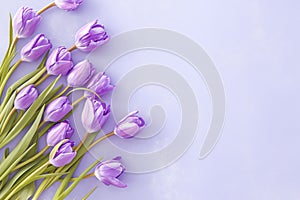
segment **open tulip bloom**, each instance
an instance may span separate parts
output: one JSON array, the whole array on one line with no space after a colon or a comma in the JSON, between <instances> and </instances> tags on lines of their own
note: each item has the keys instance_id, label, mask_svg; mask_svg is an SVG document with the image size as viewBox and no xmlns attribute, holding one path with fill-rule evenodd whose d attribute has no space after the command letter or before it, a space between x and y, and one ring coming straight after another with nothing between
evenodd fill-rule
<instances>
[{"instance_id":1,"label":"open tulip bloom","mask_svg":"<svg viewBox=\"0 0 300 200\"><path fill-rule=\"evenodd\" d=\"M91 62L84 60L74 64L71 51L78 49L83 52L88 53L107 43L110 38L103 25L96 20L88 23L79 29L75 34L75 43L69 48L58 46L51 51L52 45L49 38L42 34L35 33L42 19L42 14L48 9L57 7L66 11L76 10L85 0L55 0L37 11L28 7L21 7L10 21L10 37L8 47L0 68L0 149L4 150L0 162L0 200L21 199L28 199L37 200L44 191L55 183L60 183L57 189L53 199L65 199L82 179L94 176L106 185L110 185L120 188L124 188L128 185L123 182L121 175L125 172L125 167L121 162L120 157L98 163L102 159L98 159L83 171L78 177L74 175L84 156L88 151L103 140L115 135L123 139L134 138L145 126L145 120L138 115L138 110L130 113L118 122L112 131L102 136L98 137L100 131L110 119L111 106L104 102L101 97L109 93L116 87L108 74L97 71ZM85 136L76 146L72 138L75 132L77 132L70 116L76 108L80 108L79 103L83 103L83 108L79 112L81 116L81 122L86 132ZM40 63L33 72L24 75L16 82L9 86L9 79L17 68L22 67L21 63L26 62L30 65L37 65L33 62L40 59ZM71 103L69 94L79 90L85 91L82 96ZM28 38L27 43L19 49L17 43L21 38ZM8 147L12 140L17 140L14 148ZM49 82L41 85L51 74Z\"/></svg>"}]
</instances>

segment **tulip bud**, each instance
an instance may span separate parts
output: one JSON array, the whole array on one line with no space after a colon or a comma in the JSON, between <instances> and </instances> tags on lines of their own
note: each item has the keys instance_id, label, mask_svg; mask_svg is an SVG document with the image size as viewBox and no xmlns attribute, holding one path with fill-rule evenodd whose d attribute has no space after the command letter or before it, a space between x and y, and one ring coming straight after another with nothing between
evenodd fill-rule
<instances>
[{"instance_id":1,"label":"tulip bud","mask_svg":"<svg viewBox=\"0 0 300 200\"><path fill-rule=\"evenodd\" d=\"M74 66L74 67L70 72L68 75L67 80L69 86L74 87L83 87L92 77L94 75L95 69L91 63L87 60L85 60Z\"/></svg>"},{"instance_id":2,"label":"tulip bud","mask_svg":"<svg viewBox=\"0 0 300 200\"><path fill-rule=\"evenodd\" d=\"M33 102L37 99L38 95L37 89L33 86L35 85L28 85L28 86L22 89L17 95L14 102L14 107L19 110L25 110L32 105Z\"/></svg>"},{"instance_id":3,"label":"tulip bud","mask_svg":"<svg viewBox=\"0 0 300 200\"><path fill-rule=\"evenodd\" d=\"M74 142L67 139L58 143L52 150L49 157L49 161L52 165L56 167L60 167L64 166L68 164L73 160L76 155L76 153L77 152L73 151Z\"/></svg>"},{"instance_id":4,"label":"tulip bud","mask_svg":"<svg viewBox=\"0 0 300 200\"><path fill-rule=\"evenodd\" d=\"M17 12L14 17L13 20L13 28L17 37L20 38L26 38L31 36L35 31L37 27L41 20L41 18L32 8L26 7L21 7Z\"/></svg>"},{"instance_id":5,"label":"tulip bud","mask_svg":"<svg viewBox=\"0 0 300 200\"><path fill-rule=\"evenodd\" d=\"M71 111L73 107L70 102L68 98L66 96L62 96L52 101L46 108L44 114L44 121L56 122L60 120L64 117Z\"/></svg>"},{"instance_id":6,"label":"tulip bud","mask_svg":"<svg viewBox=\"0 0 300 200\"><path fill-rule=\"evenodd\" d=\"M47 137L47 145L50 146L54 146L60 142L61 141L65 139L70 139L72 136L74 132L74 130L71 126L69 121L67 120L64 121L56 124L52 127L52 128L48 130Z\"/></svg>"},{"instance_id":7,"label":"tulip bud","mask_svg":"<svg viewBox=\"0 0 300 200\"><path fill-rule=\"evenodd\" d=\"M125 171L125 167L121 164L120 159L121 161L121 157L116 157L116 158L104 162L100 162L95 169L94 173L97 179L107 185L113 185L120 188L124 188L128 186L120 180L117 178Z\"/></svg>"},{"instance_id":8,"label":"tulip bud","mask_svg":"<svg viewBox=\"0 0 300 200\"><path fill-rule=\"evenodd\" d=\"M107 120L110 114L110 106L106 106L106 104L99 101L95 99L91 99L87 98L82 113L82 123L84 127L88 133L92 133L100 131L100 130L103 126Z\"/></svg>"},{"instance_id":9,"label":"tulip bud","mask_svg":"<svg viewBox=\"0 0 300 200\"><path fill-rule=\"evenodd\" d=\"M63 76L68 74L68 73L73 67L72 57L70 52L64 47L59 47L52 51L52 52L49 56L46 63L46 66L48 74L53 75L61 75Z\"/></svg>"},{"instance_id":10,"label":"tulip bud","mask_svg":"<svg viewBox=\"0 0 300 200\"><path fill-rule=\"evenodd\" d=\"M106 43L109 39L109 37L106 32L103 26L98 23L98 20L96 20L89 23L84 26L76 33L75 38L75 43L76 47L82 51L86 52L90 52L97 48L97 47L102 45Z\"/></svg>"},{"instance_id":11,"label":"tulip bud","mask_svg":"<svg viewBox=\"0 0 300 200\"><path fill-rule=\"evenodd\" d=\"M84 0L56 0L54 1L57 7L64 10L69 11L75 10L76 9L80 6L83 1Z\"/></svg>"},{"instance_id":12,"label":"tulip bud","mask_svg":"<svg viewBox=\"0 0 300 200\"><path fill-rule=\"evenodd\" d=\"M108 76L103 72L100 72L95 75L94 75L87 85L87 88L94 91L95 92L100 96L102 96L107 93L111 91L115 88L115 86L111 84L110 77ZM91 97L95 98L95 96L93 93L86 91L85 92L85 97Z\"/></svg>"},{"instance_id":13,"label":"tulip bud","mask_svg":"<svg viewBox=\"0 0 300 200\"><path fill-rule=\"evenodd\" d=\"M137 116L138 111L135 111L129 114L119 122L117 124L114 130L114 133L121 138L127 139L130 138L134 137L141 129L145 127L145 122L142 118Z\"/></svg>"},{"instance_id":14,"label":"tulip bud","mask_svg":"<svg viewBox=\"0 0 300 200\"><path fill-rule=\"evenodd\" d=\"M43 35L45 34L38 34L38 35L34 37L31 41L24 46L21 51L21 59L26 62L31 62L36 60L50 49L51 49L52 45L48 39Z\"/></svg>"}]
</instances>

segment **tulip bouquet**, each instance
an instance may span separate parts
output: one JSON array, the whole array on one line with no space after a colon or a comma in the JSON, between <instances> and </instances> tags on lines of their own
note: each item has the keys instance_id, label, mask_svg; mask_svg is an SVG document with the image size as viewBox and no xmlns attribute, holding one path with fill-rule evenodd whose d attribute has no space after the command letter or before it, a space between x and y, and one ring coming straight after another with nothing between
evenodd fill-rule
<instances>
[{"instance_id":1,"label":"tulip bouquet","mask_svg":"<svg viewBox=\"0 0 300 200\"><path fill-rule=\"evenodd\" d=\"M94 65L87 60L74 64L72 60L72 51L79 50L85 52L90 52L109 41L109 37L104 27L96 20L85 25L76 33L74 46L68 48L61 46L53 49L50 40L43 34L38 34L34 36L36 28L40 23L42 13L51 8L56 7L68 11L74 10L82 4L84 0L56 0L38 11L28 7L23 7L18 10L14 17L10 17L10 34L8 47L0 68L0 95L1 99L0 112L0 148L3 155L0 164L0 199L38 199L42 193L56 182L60 183L53 199L64 199L78 184L83 178L95 177L105 184L123 188L127 186L118 178L125 170L119 156L111 160L103 161L97 160L93 163L77 177L74 177L74 173L86 153L97 144L105 139L114 135L124 139L133 138L145 125L144 120L139 116L137 111L132 112L118 122L113 131L101 137L96 137L110 116L110 107L100 98L114 89L109 76L103 72L96 72ZM86 131L85 135L80 143L76 144L71 139L75 131L68 118L81 101L85 101L82 113L82 124ZM33 72L26 74L16 82L9 86L7 84L9 79L17 68L24 62L33 62L43 57L42 61ZM68 96L76 90L84 90L84 95L72 103ZM19 55L16 45L20 39L33 37L20 51ZM41 88L40 84L47 80L49 76L56 76L55 80L45 88ZM66 86L61 85L56 86L59 79L66 77ZM12 150L7 147L12 141L20 138ZM41 148L39 144L40 140L46 140L46 146ZM92 189L83 199L87 198L92 193Z\"/></svg>"}]
</instances>

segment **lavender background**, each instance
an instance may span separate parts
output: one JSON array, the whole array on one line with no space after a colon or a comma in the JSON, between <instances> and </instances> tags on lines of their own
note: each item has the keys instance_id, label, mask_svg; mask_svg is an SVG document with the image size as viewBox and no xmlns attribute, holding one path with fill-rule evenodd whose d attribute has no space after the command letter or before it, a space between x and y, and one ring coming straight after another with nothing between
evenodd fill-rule
<instances>
[{"instance_id":1,"label":"lavender background","mask_svg":"<svg viewBox=\"0 0 300 200\"><path fill-rule=\"evenodd\" d=\"M54 8L44 14L38 32L45 32L56 47L61 44L72 46L75 31L86 22L99 18L106 26L110 35L116 35L122 32L145 27L156 27L170 29L186 35L202 46L215 63L223 80L226 93L227 103L226 120L222 137L212 153L202 161L198 159L199 151L211 115L209 98L201 79L190 79L191 84L195 90L201 110L201 122L198 135L193 144L183 157L169 167L156 172L145 174L126 174L121 178L130 186L125 190L105 186L94 179L84 180L68 199L81 199L94 185L100 185L90 199L108 198L113 200L142 198L146 200L154 199L163 200L195 200L200 198L211 200L224 199L295 200L300 198L300 175L299 146L300 142L298 118L300 111L298 90L300 86L299 71L299 43L300 2L295 0L279 1L257 0L247 1L230 0L226 1L214 0L192 0L188 1L172 0L121 0L109 1L87 0L78 11L68 13ZM8 12L15 13L18 6L27 5L38 9L50 2L46 0L36 1L22 1L12 0L1 3L0 10L0 47L0 56L4 53L7 38ZM182 70L180 64L176 59L151 52L141 52L136 55L120 61L119 65L128 66L135 62L170 62L175 69ZM162 132L162 146L169 142L177 128L179 110L176 107L170 115ZM133 96L130 106L139 108L141 103L150 104L149 99L143 98L143 91ZM147 149L144 144L134 149L124 143L124 147L133 151L144 150L155 150L156 146L149 144ZM24 64L17 70L14 80L34 67ZM154 86L144 92L157 91L157 99L165 90ZM42 199L50 199L55 191L55 186L45 193ZM176 106L176 102L170 93L165 94L171 105ZM91 156L85 159L81 169L85 168L93 159ZM118 77L112 73L121 73L115 65L115 72L111 72L114 81ZM84 54L76 53L76 59L84 58ZM112 123L107 126L108 130Z\"/></svg>"}]
</instances>

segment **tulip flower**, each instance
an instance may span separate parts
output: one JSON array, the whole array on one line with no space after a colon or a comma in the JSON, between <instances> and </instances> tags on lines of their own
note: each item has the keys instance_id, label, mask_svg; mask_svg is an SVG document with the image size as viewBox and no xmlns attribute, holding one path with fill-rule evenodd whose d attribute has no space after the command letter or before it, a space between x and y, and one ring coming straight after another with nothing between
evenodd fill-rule
<instances>
[{"instance_id":1,"label":"tulip flower","mask_svg":"<svg viewBox=\"0 0 300 200\"><path fill-rule=\"evenodd\" d=\"M52 128L48 130L47 137L47 145L50 146L54 146L60 142L61 141L65 139L70 139L72 136L74 132L74 130L71 126L69 120L65 120L65 121L58 123L52 127Z\"/></svg>"},{"instance_id":2,"label":"tulip flower","mask_svg":"<svg viewBox=\"0 0 300 200\"><path fill-rule=\"evenodd\" d=\"M75 38L75 43L76 47L82 51L86 52L90 52L97 48L97 47L102 45L106 43L109 39L109 37L104 28L104 26L99 24L98 21L99 20L96 20L89 23L84 26L76 33Z\"/></svg>"},{"instance_id":3,"label":"tulip flower","mask_svg":"<svg viewBox=\"0 0 300 200\"><path fill-rule=\"evenodd\" d=\"M45 36L44 34L38 34L38 35L34 37L31 41L24 46L21 51L21 57L22 61L29 62L35 61L36 60L50 49L52 48L52 44L50 42Z\"/></svg>"},{"instance_id":4,"label":"tulip flower","mask_svg":"<svg viewBox=\"0 0 300 200\"><path fill-rule=\"evenodd\" d=\"M14 107L19 110L25 110L32 105L32 103L36 100L38 96L38 92L34 85L28 85L28 86L22 89L17 95L14 102Z\"/></svg>"},{"instance_id":5,"label":"tulip flower","mask_svg":"<svg viewBox=\"0 0 300 200\"><path fill-rule=\"evenodd\" d=\"M46 62L46 66L48 74L53 75L63 75L61 76L67 75L69 71L73 68L73 63L71 53L64 47L58 47L50 54Z\"/></svg>"},{"instance_id":6,"label":"tulip flower","mask_svg":"<svg viewBox=\"0 0 300 200\"><path fill-rule=\"evenodd\" d=\"M74 142L67 139L66 139L57 144L52 150L49 157L49 161L52 165L56 167L60 167L64 166L68 164L73 160L76 155L76 151L73 151Z\"/></svg>"},{"instance_id":7,"label":"tulip flower","mask_svg":"<svg viewBox=\"0 0 300 200\"><path fill-rule=\"evenodd\" d=\"M118 178L125 170L125 168L120 161L121 159L121 157L116 157L114 159L102 162L99 163L95 169L94 174L96 177L96 178L102 182L107 185L112 185L120 188L124 188L128 186L120 180Z\"/></svg>"},{"instance_id":8,"label":"tulip flower","mask_svg":"<svg viewBox=\"0 0 300 200\"><path fill-rule=\"evenodd\" d=\"M82 4L83 0L56 0L54 1L57 7L64 10L69 11L71 11L76 9Z\"/></svg>"},{"instance_id":9,"label":"tulip flower","mask_svg":"<svg viewBox=\"0 0 300 200\"><path fill-rule=\"evenodd\" d=\"M73 106L72 106L70 101L69 100L66 96L62 96L52 101L46 108L44 114L44 121L56 122L60 120L64 117L72 110Z\"/></svg>"},{"instance_id":10,"label":"tulip flower","mask_svg":"<svg viewBox=\"0 0 300 200\"><path fill-rule=\"evenodd\" d=\"M126 139L134 137L141 129L145 127L145 122L142 117L137 116L138 111L135 111L129 114L120 121L117 124L114 130L115 135L120 136L118 137Z\"/></svg>"},{"instance_id":11,"label":"tulip flower","mask_svg":"<svg viewBox=\"0 0 300 200\"><path fill-rule=\"evenodd\" d=\"M100 130L103 126L107 120L110 114L110 106L106 106L106 104L99 101L95 99L91 99L87 98L82 113L82 123L84 127L88 133L92 133L100 131Z\"/></svg>"},{"instance_id":12,"label":"tulip flower","mask_svg":"<svg viewBox=\"0 0 300 200\"><path fill-rule=\"evenodd\" d=\"M103 72L100 72L93 76L93 77L87 85L87 88L94 91L95 92L100 96L102 96L107 93L108 93L114 89L115 87L115 86L111 84L110 77L108 76ZM94 98L96 96L92 93L87 91L85 91L85 97L92 97Z\"/></svg>"},{"instance_id":13,"label":"tulip flower","mask_svg":"<svg viewBox=\"0 0 300 200\"><path fill-rule=\"evenodd\" d=\"M94 75L95 69L91 63L87 60L85 60L74 66L74 67L70 72L68 75L67 80L69 86L74 87L83 87L92 77Z\"/></svg>"},{"instance_id":14,"label":"tulip flower","mask_svg":"<svg viewBox=\"0 0 300 200\"><path fill-rule=\"evenodd\" d=\"M13 28L17 37L20 38L26 38L31 36L35 31L39 23L40 23L41 19L40 15L38 15L36 11L35 12L32 8L26 7L21 7L17 12L14 17L13 20Z\"/></svg>"}]
</instances>

